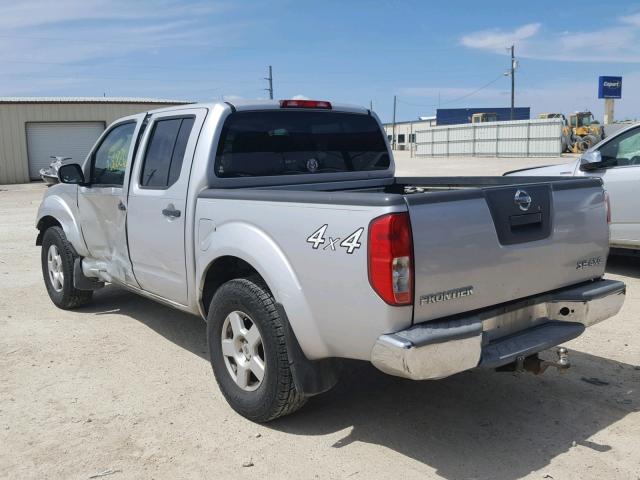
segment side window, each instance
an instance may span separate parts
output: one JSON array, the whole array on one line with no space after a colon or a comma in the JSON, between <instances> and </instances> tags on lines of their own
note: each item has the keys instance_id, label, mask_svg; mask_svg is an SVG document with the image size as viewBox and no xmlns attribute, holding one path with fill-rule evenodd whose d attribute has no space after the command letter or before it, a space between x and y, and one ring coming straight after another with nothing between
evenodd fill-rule
<instances>
[{"instance_id":1,"label":"side window","mask_svg":"<svg viewBox=\"0 0 640 480\"><path fill-rule=\"evenodd\" d=\"M91 184L96 185L113 185L122 186L124 182L124 178L127 164L127 160L136 124L133 122L129 122L115 127L109 132L93 155L91 170Z\"/></svg>"},{"instance_id":2,"label":"side window","mask_svg":"<svg viewBox=\"0 0 640 480\"><path fill-rule=\"evenodd\" d=\"M640 165L640 129L634 129L605 144L600 150L603 162L607 168L621 166Z\"/></svg>"},{"instance_id":3,"label":"side window","mask_svg":"<svg viewBox=\"0 0 640 480\"><path fill-rule=\"evenodd\" d=\"M167 188L175 183L179 178L188 140L194 123L194 117L187 118L173 118L154 122L143 162L140 185L149 188Z\"/></svg>"},{"instance_id":4,"label":"side window","mask_svg":"<svg viewBox=\"0 0 640 480\"><path fill-rule=\"evenodd\" d=\"M619 143L618 154L618 158L623 158L628 160L630 164L635 165L640 164L640 130L635 130L631 135L623 139Z\"/></svg>"}]
</instances>

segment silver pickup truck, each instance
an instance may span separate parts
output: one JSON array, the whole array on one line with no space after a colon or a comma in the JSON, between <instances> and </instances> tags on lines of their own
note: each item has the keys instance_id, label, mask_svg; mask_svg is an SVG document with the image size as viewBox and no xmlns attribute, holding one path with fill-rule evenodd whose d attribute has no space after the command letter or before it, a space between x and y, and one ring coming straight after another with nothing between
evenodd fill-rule
<instances>
[{"instance_id":1,"label":"silver pickup truck","mask_svg":"<svg viewBox=\"0 0 640 480\"><path fill-rule=\"evenodd\" d=\"M76 308L90 301L93 292L108 282L206 319L211 363L222 393L237 412L254 421L265 421L296 411L308 396L324 392L335 384L342 359L367 360L385 373L417 380L442 378L471 368L522 368L539 371L547 366L536 354L578 336L589 326L617 313L625 297L625 284L603 279L609 240L606 196L599 179L543 177L395 178L393 158L378 118L367 109L305 99L249 104L213 103L167 108L119 119L104 132L83 164L65 164L59 168L59 184L47 189L37 216L44 282L52 301L61 308Z\"/></svg>"}]
</instances>

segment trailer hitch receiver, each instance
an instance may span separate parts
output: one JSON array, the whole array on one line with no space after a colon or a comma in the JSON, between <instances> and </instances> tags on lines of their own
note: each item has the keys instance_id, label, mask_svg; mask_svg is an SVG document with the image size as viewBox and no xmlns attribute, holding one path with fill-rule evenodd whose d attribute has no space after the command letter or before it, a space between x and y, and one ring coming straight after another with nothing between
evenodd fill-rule
<instances>
[{"instance_id":1,"label":"trailer hitch receiver","mask_svg":"<svg viewBox=\"0 0 640 480\"><path fill-rule=\"evenodd\" d=\"M569 354L568 349L563 347L559 347L556 352L558 358L556 362L551 361L541 360L537 354L531 355L526 357L520 356L513 362L511 364L505 365L496 369L498 371L504 371L529 372L537 375L541 375L550 367L556 368L561 373L565 373L571 366L568 354Z\"/></svg>"}]
</instances>

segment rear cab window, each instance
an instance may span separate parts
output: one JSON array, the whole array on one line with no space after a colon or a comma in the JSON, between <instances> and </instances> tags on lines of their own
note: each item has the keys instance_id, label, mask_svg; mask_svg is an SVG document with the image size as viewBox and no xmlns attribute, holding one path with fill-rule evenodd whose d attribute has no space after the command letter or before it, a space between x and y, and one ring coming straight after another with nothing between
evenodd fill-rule
<instances>
[{"instance_id":1,"label":"rear cab window","mask_svg":"<svg viewBox=\"0 0 640 480\"><path fill-rule=\"evenodd\" d=\"M366 114L335 112L284 110L265 110L233 112L225 121L216 153L214 167L216 176L223 178L255 177L387 170L390 166L390 159L383 133L374 117Z\"/></svg>"}]
</instances>

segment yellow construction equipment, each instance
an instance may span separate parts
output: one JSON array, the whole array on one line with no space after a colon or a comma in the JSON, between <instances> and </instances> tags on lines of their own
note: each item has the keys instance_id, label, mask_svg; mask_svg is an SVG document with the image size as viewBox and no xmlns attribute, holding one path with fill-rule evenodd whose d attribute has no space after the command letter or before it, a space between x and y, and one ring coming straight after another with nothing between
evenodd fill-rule
<instances>
[{"instance_id":1,"label":"yellow construction equipment","mask_svg":"<svg viewBox=\"0 0 640 480\"><path fill-rule=\"evenodd\" d=\"M563 123L562 132L562 150L574 153L582 153L598 142L603 139L603 130L601 125L594 118L593 114L587 110L570 114L568 121L562 113L547 113L539 114L538 118L544 119L553 118L561 118Z\"/></svg>"}]
</instances>

